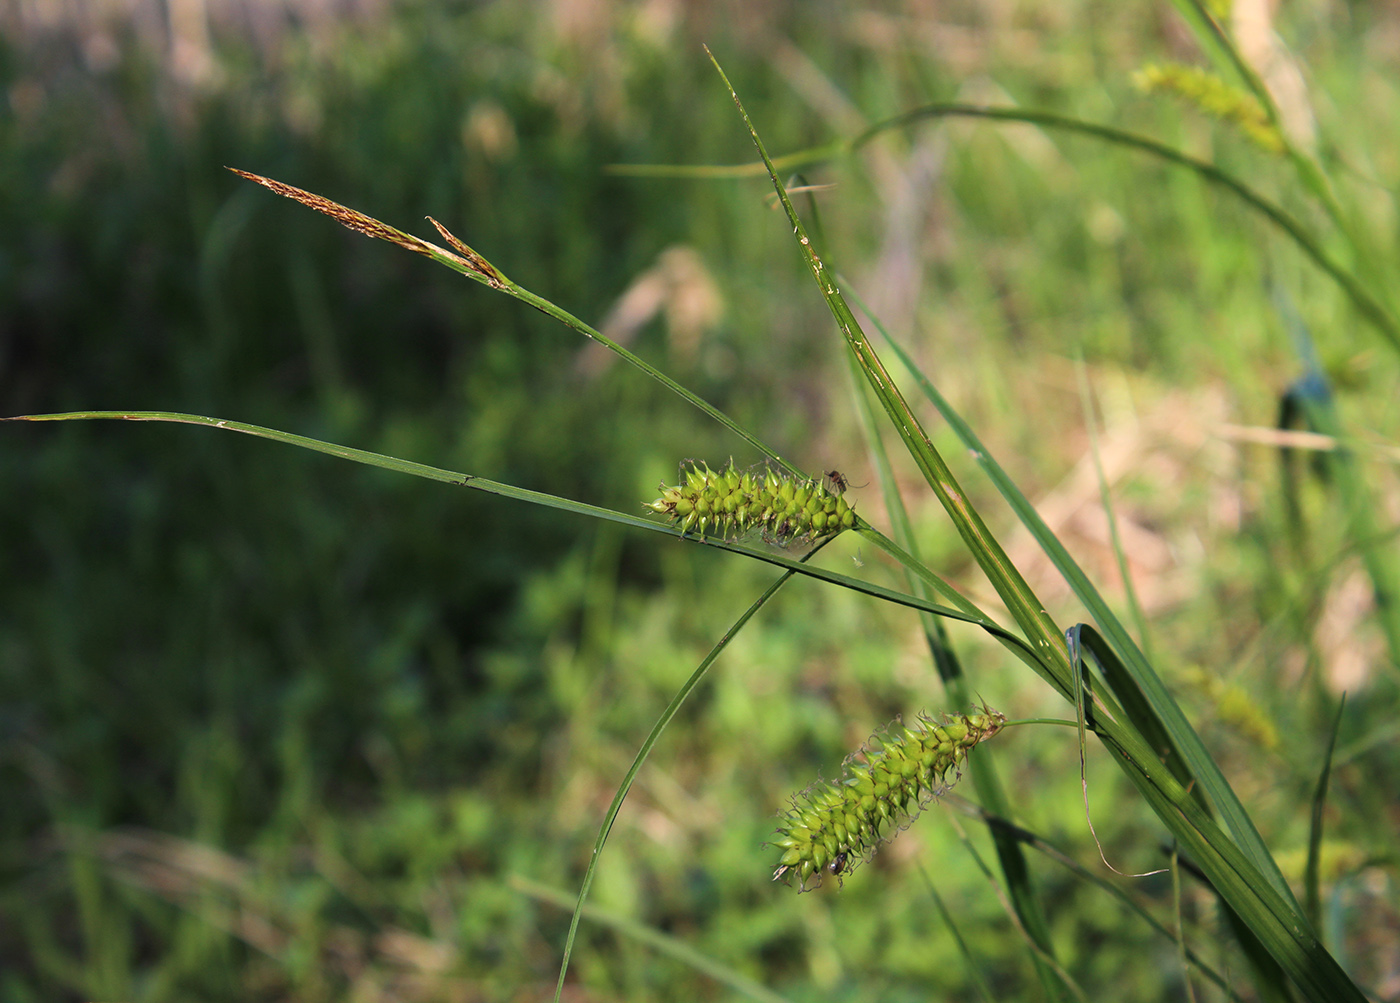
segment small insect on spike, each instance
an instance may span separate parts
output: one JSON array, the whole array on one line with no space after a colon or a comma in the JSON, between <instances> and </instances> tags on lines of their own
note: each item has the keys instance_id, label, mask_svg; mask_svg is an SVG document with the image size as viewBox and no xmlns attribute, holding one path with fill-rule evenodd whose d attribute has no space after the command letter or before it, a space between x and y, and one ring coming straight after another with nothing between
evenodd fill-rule
<instances>
[{"instance_id":1,"label":"small insect on spike","mask_svg":"<svg viewBox=\"0 0 1400 1003\"><path fill-rule=\"evenodd\" d=\"M838 470L827 470L825 475L828 485L834 494L840 495L845 493L849 486L848 479Z\"/></svg>"}]
</instances>

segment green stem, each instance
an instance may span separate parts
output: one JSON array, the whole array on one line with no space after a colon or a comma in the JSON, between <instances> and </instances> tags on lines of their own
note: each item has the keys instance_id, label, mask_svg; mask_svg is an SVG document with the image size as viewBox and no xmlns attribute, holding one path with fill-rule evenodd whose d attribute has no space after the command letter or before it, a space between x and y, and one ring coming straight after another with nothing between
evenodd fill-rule
<instances>
[{"instance_id":1,"label":"green stem","mask_svg":"<svg viewBox=\"0 0 1400 1003\"><path fill-rule=\"evenodd\" d=\"M1112 127L1040 110L948 103L937 103L914 109L874 125L849 142L849 151L854 152L884 132L908 126L920 121L945 117L970 117L996 121L1022 122L1085 135L1148 153L1165 161L1192 171L1205 180L1230 192L1261 214L1290 237L1299 249L1339 285L1361 315L1367 319L1394 348L1400 351L1400 324L1377 299L1368 292L1358 279L1327 253L1298 219L1229 173L1210 163L1190 156L1152 138Z\"/></svg>"}]
</instances>

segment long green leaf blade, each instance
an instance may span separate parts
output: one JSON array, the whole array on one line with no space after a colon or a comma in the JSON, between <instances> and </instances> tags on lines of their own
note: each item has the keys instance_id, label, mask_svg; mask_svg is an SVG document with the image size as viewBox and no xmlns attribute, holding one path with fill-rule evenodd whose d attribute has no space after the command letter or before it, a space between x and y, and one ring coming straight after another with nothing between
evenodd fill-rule
<instances>
[{"instance_id":1,"label":"long green leaf blade","mask_svg":"<svg viewBox=\"0 0 1400 1003\"><path fill-rule=\"evenodd\" d=\"M667 727L685 701L703 679L714 662L754 615L797 573L789 569L770 585L758 599L746 610L713 647L687 680L676 692L644 741L610 804L596 838L574 909L564 949L554 998L557 1003L561 999L569 963L579 924L601 855L612 827L637 774ZM816 554L825 543L824 541L802 558L804 563Z\"/></svg>"},{"instance_id":2,"label":"long green leaf blade","mask_svg":"<svg viewBox=\"0 0 1400 1003\"><path fill-rule=\"evenodd\" d=\"M583 917L615 930L619 933L687 965L728 986L747 997L763 1003L788 1003L787 998L748 978L731 967L703 954L672 936L640 923L596 906L586 905L580 910ZM508 880L510 885L522 894L565 910L574 908L574 897L567 893L513 874Z\"/></svg>"},{"instance_id":3,"label":"long green leaf blade","mask_svg":"<svg viewBox=\"0 0 1400 1003\"><path fill-rule=\"evenodd\" d=\"M1138 711L1140 726L1145 726L1144 714L1157 718L1190 771L1224 819L1233 836L1280 895L1297 909L1296 900L1243 805L1181 710L1119 618L992 453L899 344L874 317L873 322L925 396L945 420L1052 563L1102 631L1122 661L1126 676L1141 695L1140 702L1120 691L1118 695L1132 711Z\"/></svg>"},{"instance_id":4,"label":"long green leaf blade","mask_svg":"<svg viewBox=\"0 0 1400 1003\"><path fill-rule=\"evenodd\" d=\"M1044 110L944 102L921 106L874 124L844 144L828 144L776 158L789 166L816 164L842 154L849 156L886 132L902 129L924 120L952 117L972 117L991 121L1026 123L1050 129L1076 133L1147 154L1172 165L1189 170L1208 183L1229 192L1284 233L1309 258L1341 288L1360 315L1366 319L1394 349L1400 349L1400 320L1361 280L1334 257L1300 219L1229 172L1209 162L1191 156L1153 138L1113 127ZM760 163L728 167L709 167L703 177L746 177L762 173ZM689 176L685 167L670 168L660 165L633 165L627 172L674 176ZM1346 222L1328 201L1326 188L1309 183L1340 226ZM1296 162L1306 166L1312 162L1291 147ZM1310 180L1310 170L1300 167L1306 182Z\"/></svg>"},{"instance_id":5,"label":"long green leaf blade","mask_svg":"<svg viewBox=\"0 0 1400 1003\"><path fill-rule=\"evenodd\" d=\"M1048 680L1067 695L1070 691L1070 671L1064 643L1056 626L971 504L903 397L844 300L833 274L829 273L806 232L739 97L711 53L711 59L724 82L765 164L796 238L819 289L860 368L914 460L976 560L1039 655Z\"/></svg>"},{"instance_id":6,"label":"long green leaf blade","mask_svg":"<svg viewBox=\"0 0 1400 1003\"><path fill-rule=\"evenodd\" d=\"M190 424L245 434L293 445L371 466L459 486L575 514L601 519L631 528L687 540L755 559L876 598L968 623L983 629L1029 665L1035 661L1035 654L1027 643L964 601L957 609L796 560L779 551L750 547L737 542L688 535L671 526L649 519L476 476L238 421L177 412L135 411L87 411L8 417L0 421L130 420Z\"/></svg>"},{"instance_id":7,"label":"long green leaf blade","mask_svg":"<svg viewBox=\"0 0 1400 1003\"><path fill-rule=\"evenodd\" d=\"M895 537L918 564L922 565L912 523L897 484L889 457L877 427L877 416L854 359L848 356L855 394L860 409L865 437ZM1055 957L1048 920L1030 878L1030 871L1020 844L998 826L989 826L1012 905L1025 930L1046 956ZM968 682L942 620L924 612L920 614L933 662L955 706L966 707L974 704ZM990 816L1009 816L1012 812L996 766L998 749L988 747L969 768L974 787ZM1053 997L1055 973L1043 960L1041 953L1031 952L1034 964L1047 996ZM908 563L903 564L910 593L926 597L922 584ZM931 881L929 887L942 911L943 906ZM965 954L973 971L971 956Z\"/></svg>"},{"instance_id":8,"label":"long green leaf blade","mask_svg":"<svg viewBox=\"0 0 1400 1003\"><path fill-rule=\"evenodd\" d=\"M797 474L803 473L730 417L615 341L552 302L518 285L484 257L457 238L435 219L428 219L455 249L454 253L324 197L272 179L230 167L234 173L329 216L348 228L372 238L385 240L430 259L493 289L511 296L549 316L575 331L599 343L712 418L785 468Z\"/></svg>"},{"instance_id":9,"label":"long green leaf blade","mask_svg":"<svg viewBox=\"0 0 1400 1003\"><path fill-rule=\"evenodd\" d=\"M1317 1003L1341 999L1361 1001L1364 997L1313 935L1290 893L1282 896L1259 867L1237 849L1192 796L1158 760L1138 732L1110 711L1096 717L1095 731L1168 827L1194 855L1221 895L1240 913L1289 975ZM1074 689L1074 676L1064 638L968 501L870 345L810 241L735 90L711 55L766 166L804 255L838 325L876 395L927 480L984 571L1030 640L1044 677L1070 700L1083 699ZM1103 695L1094 694L1095 703L1111 709Z\"/></svg>"}]
</instances>

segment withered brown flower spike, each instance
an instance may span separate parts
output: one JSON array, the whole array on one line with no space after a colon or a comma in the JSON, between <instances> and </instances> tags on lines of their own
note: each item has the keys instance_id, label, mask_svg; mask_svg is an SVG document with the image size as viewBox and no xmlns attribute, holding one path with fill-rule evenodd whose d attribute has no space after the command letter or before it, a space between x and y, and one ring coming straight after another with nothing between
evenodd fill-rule
<instances>
[{"instance_id":1,"label":"withered brown flower spike","mask_svg":"<svg viewBox=\"0 0 1400 1003\"><path fill-rule=\"evenodd\" d=\"M352 230L370 237L388 241L406 249L435 258L444 258L460 262L466 269L482 277L488 284L497 289L505 288L507 281L502 273L483 257L453 235L431 217L427 218L459 253L454 253L324 197L278 181L238 169L229 167L230 171L244 178L255 182L282 196L290 198L330 217Z\"/></svg>"}]
</instances>

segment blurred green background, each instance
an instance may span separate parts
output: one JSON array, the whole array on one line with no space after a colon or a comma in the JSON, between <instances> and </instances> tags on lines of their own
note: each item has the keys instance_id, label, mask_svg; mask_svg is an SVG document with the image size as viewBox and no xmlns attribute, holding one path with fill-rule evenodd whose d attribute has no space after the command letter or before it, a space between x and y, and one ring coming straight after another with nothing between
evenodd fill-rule
<instances>
[{"instance_id":1,"label":"blurred green background","mask_svg":"<svg viewBox=\"0 0 1400 1003\"><path fill-rule=\"evenodd\" d=\"M623 340L808 470L842 469L864 516L883 525L836 335L761 181L623 177L615 163L747 163L753 149L700 44L714 49L775 153L815 146L931 100L1039 106L1151 134L1222 164L1315 223L1285 168L1222 125L1131 84L1144 62L1199 59L1169 4L533 0L513 3L4 0L0 24L0 413L159 408L249 421L634 512L686 457L754 463L742 442L541 314L237 179L225 165L281 179L427 237L431 213L518 282ZM775 573L720 554L237 436L165 424L0 426L0 1000L526 1000L551 993L569 916L534 886L575 894L599 822L636 749L675 689ZM1328 833L1327 938L1357 978L1386 996L1397 984L1395 676L1336 484L1301 467L1285 480L1270 436L1286 389L1309 372L1295 333L1310 331L1371 493L1380 549L1395 549L1397 358L1293 247L1232 199L1140 156L1038 129L952 121L888 135L853 158L809 170L830 257L968 418L1109 596L1126 605L1094 470L1076 360L1082 358L1101 425L1097 442L1154 657L1295 878L1310 797L1337 694L1350 693ZM739 637L661 741L615 826L591 900L793 1000L969 998L967 967L927 893L932 879L1000 999L1039 998L1025 945L958 835L989 856L982 831L939 807L844 884L801 897L770 882L774 811L896 714L947 708L913 614L798 580ZM1370 276L1395 275L1400 12L1393 5L1315 1L1282 5L1274 25L1303 89L1286 109L1316 123L1344 200L1371 240ZM1094 999L1181 999L1175 949L1059 867L1034 857L1062 962ZM1094 868L1072 731L1023 727L996 739L1021 821ZM631 936L585 921L567 999L726 999L735 990ZM1091 810L1110 863L1127 873L1164 866L1161 830L1097 753L1088 762ZM1012 716L1066 715L1040 684L976 632L953 630L976 691ZM995 602L909 470L903 472L928 559L980 602ZM983 481L966 479L1063 625L1083 618ZM853 537L829 547L830 565L892 585L899 580ZM1182 908L1204 937L1223 937L1212 897L1188 880ZM1128 885L1170 919L1171 882L1160 875Z\"/></svg>"}]
</instances>

